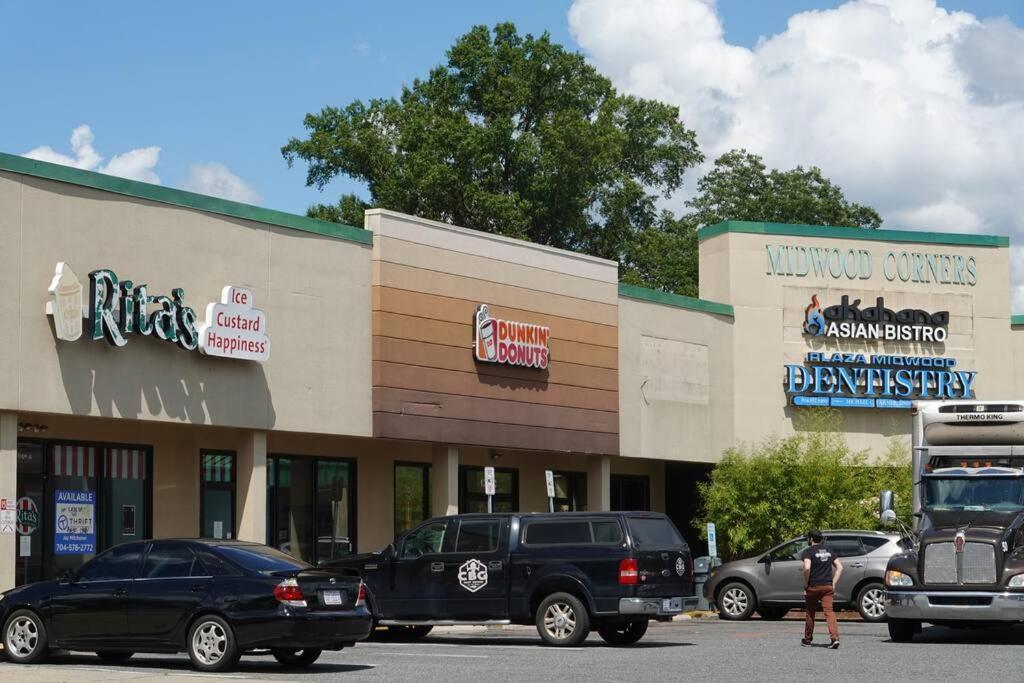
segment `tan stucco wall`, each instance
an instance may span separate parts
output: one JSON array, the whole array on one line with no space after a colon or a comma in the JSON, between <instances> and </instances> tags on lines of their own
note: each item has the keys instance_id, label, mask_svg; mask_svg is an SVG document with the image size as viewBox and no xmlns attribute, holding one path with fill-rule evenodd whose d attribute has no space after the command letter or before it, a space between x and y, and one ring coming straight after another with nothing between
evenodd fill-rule
<instances>
[{"instance_id":1,"label":"tan stucco wall","mask_svg":"<svg viewBox=\"0 0 1024 683\"><path fill-rule=\"evenodd\" d=\"M0 308L0 409L149 420L153 421L357 435L371 434L370 246L3 171L0 182ZM150 295L168 295L175 286L185 289L185 301L203 320L207 303L219 301L221 290L227 283L252 289L256 307L266 312L272 351L268 363L227 360L181 350L154 337L131 336L123 349L84 337L74 342L57 341L45 310L47 288L58 261L67 261L87 288L90 270L110 267L120 279L149 284Z\"/></svg>"},{"instance_id":2,"label":"tan stucco wall","mask_svg":"<svg viewBox=\"0 0 1024 683\"><path fill-rule=\"evenodd\" d=\"M954 357L958 362L957 369L978 371L974 389L978 398L1005 398L1023 389L1010 349L1020 345L1010 327L1009 249L1004 247L969 246L739 233L718 234L701 242L701 296L733 305L735 312L732 346L734 378L732 419L737 441L757 441L769 435L792 433L794 409L789 406L783 384L785 363L802 363L808 351L820 351ZM885 296L886 307L950 311L949 337L944 344L928 343L821 339L806 337L802 332L804 310L816 293L824 307L838 303L844 293L872 305L877 296ZM868 279L809 275L803 277L769 274L767 244L868 250L874 257L873 273ZM887 281L880 263L889 250L975 257L978 272L976 285ZM909 435L910 417L906 410L842 409L843 426L851 446L878 454L885 450L891 437Z\"/></svg>"},{"instance_id":3,"label":"tan stucco wall","mask_svg":"<svg viewBox=\"0 0 1024 683\"><path fill-rule=\"evenodd\" d=\"M666 304L619 297L620 417L620 440L622 456L698 462L714 462L733 443L732 413L733 397L732 319L727 316L685 309Z\"/></svg>"}]
</instances>

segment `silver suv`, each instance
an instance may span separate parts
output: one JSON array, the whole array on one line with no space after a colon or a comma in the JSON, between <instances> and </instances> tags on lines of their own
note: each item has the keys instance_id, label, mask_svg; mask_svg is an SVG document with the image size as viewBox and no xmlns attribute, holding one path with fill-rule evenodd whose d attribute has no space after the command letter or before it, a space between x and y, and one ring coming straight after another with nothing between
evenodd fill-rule
<instances>
[{"instance_id":1,"label":"silver suv","mask_svg":"<svg viewBox=\"0 0 1024 683\"><path fill-rule=\"evenodd\" d=\"M791 608L804 606L801 552L808 546L806 537L788 541L756 557L726 563L712 570L704 589L705 598L716 605L722 618L733 620L749 619L755 610L763 619L782 619ZM900 535L876 531L835 530L823 532L824 542L839 558L844 567L834 600L836 609L854 606L865 621L877 622L885 619L884 590L884 575L889 558L903 552Z\"/></svg>"}]
</instances>

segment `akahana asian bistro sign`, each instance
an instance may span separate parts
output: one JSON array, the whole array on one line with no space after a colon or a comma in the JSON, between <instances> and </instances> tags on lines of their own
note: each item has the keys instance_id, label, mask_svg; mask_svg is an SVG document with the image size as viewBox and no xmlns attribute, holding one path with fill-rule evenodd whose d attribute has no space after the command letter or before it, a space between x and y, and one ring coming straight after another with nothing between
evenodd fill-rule
<instances>
[{"instance_id":1,"label":"akahana asian bistro sign","mask_svg":"<svg viewBox=\"0 0 1024 683\"><path fill-rule=\"evenodd\" d=\"M207 305L205 321L200 322L194 310L184 304L185 291L180 288L172 289L170 295L151 296L146 284L136 285L130 280L122 280L110 269L92 270L88 276L88 301L85 300L85 288L71 268L63 261L57 264L48 292L53 299L46 306L46 313L53 317L55 335L59 340L73 342L84 335L95 341L105 339L111 346L124 347L132 334L155 337L187 351L199 350L202 354L244 360L267 361L270 351L266 313L253 307L253 293L247 289L231 286L223 287L221 301Z\"/></svg>"},{"instance_id":2,"label":"akahana asian bistro sign","mask_svg":"<svg viewBox=\"0 0 1024 683\"><path fill-rule=\"evenodd\" d=\"M849 295L842 295L841 303L823 308L817 295L812 295L810 304L805 308L803 328L804 334L813 337L829 337L843 339L857 339L891 341L935 342L940 344L946 340L949 321L949 311L930 312L919 309L894 310L886 307L884 297L876 297L874 305L862 305L861 299L850 300Z\"/></svg>"},{"instance_id":3,"label":"akahana asian bistro sign","mask_svg":"<svg viewBox=\"0 0 1024 683\"><path fill-rule=\"evenodd\" d=\"M550 358L548 343L551 334L548 327L527 323L491 318L486 303L477 307L474 317L474 354L477 361L543 369L547 369Z\"/></svg>"}]
</instances>

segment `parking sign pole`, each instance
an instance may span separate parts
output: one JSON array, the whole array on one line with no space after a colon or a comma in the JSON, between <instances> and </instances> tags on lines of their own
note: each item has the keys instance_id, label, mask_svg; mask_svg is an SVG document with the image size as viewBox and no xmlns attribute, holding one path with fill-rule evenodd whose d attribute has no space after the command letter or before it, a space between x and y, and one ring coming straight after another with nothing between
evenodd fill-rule
<instances>
[{"instance_id":1,"label":"parking sign pole","mask_svg":"<svg viewBox=\"0 0 1024 683\"><path fill-rule=\"evenodd\" d=\"M546 485L548 501L549 512L554 512L554 494L555 496L554 487L553 472L550 470L546 470L545 473Z\"/></svg>"},{"instance_id":2,"label":"parking sign pole","mask_svg":"<svg viewBox=\"0 0 1024 683\"><path fill-rule=\"evenodd\" d=\"M496 484L495 479L495 471L494 467L484 467L484 483L485 493L487 497L487 513L493 513L493 497L495 493Z\"/></svg>"}]
</instances>

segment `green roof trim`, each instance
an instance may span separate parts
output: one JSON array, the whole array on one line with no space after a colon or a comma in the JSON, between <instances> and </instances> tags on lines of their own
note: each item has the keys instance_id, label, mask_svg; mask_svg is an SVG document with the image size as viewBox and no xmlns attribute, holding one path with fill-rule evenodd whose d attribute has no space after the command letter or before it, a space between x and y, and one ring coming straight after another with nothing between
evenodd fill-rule
<instances>
[{"instance_id":1,"label":"green roof trim","mask_svg":"<svg viewBox=\"0 0 1024 683\"><path fill-rule=\"evenodd\" d=\"M1024 325L1024 315L1011 315L1010 322L1011 326L1015 326Z\"/></svg>"},{"instance_id":2,"label":"green roof trim","mask_svg":"<svg viewBox=\"0 0 1024 683\"><path fill-rule=\"evenodd\" d=\"M36 160L0 152L0 170L60 182L72 184L143 199L287 228L353 242L372 245L373 238L372 232L359 228L311 218L176 189Z\"/></svg>"},{"instance_id":3,"label":"green roof trim","mask_svg":"<svg viewBox=\"0 0 1024 683\"><path fill-rule=\"evenodd\" d=\"M658 303L675 307L734 317L734 308L730 305L632 285L620 282L618 286L619 295L630 298Z\"/></svg>"},{"instance_id":4,"label":"green roof trim","mask_svg":"<svg viewBox=\"0 0 1024 683\"><path fill-rule=\"evenodd\" d=\"M726 221L718 224L703 227L698 232L698 240L702 241L726 233L737 233L779 235L819 238L826 238L950 245L989 247L1009 247L1009 240L1008 236L902 230L870 229L851 227L837 227L810 225L739 221Z\"/></svg>"}]
</instances>

